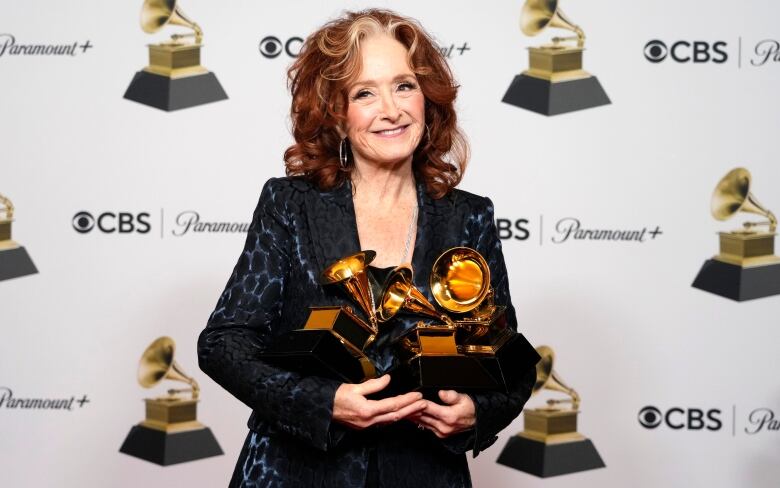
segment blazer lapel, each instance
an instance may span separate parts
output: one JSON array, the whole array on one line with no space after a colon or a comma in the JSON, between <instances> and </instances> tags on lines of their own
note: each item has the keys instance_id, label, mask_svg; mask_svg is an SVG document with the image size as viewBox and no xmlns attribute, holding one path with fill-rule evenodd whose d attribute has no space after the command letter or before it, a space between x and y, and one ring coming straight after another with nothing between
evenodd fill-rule
<instances>
[{"instance_id":1,"label":"blazer lapel","mask_svg":"<svg viewBox=\"0 0 780 488\"><path fill-rule=\"evenodd\" d=\"M436 201L427 194L423 183L418 183L418 200L421 206L419 216L415 246L412 264L414 272L414 284L431 300L429 280L432 265L438 256L446 250L457 245L456 239L460 234L456 229L460 222L452 212L453 208L452 193Z\"/></svg>"},{"instance_id":2,"label":"blazer lapel","mask_svg":"<svg viewBox=\"0 0 780 488\"><path fill-rule=\"evenodd\" d=\"M326 192L314 190L308 193L306 201L307 218L312 240L311 244L317 261L318 274L328 265L340 258L360 251L360 247L351 192L351 184L347 181L336 189Z\"/></svg>"}]
</instances>

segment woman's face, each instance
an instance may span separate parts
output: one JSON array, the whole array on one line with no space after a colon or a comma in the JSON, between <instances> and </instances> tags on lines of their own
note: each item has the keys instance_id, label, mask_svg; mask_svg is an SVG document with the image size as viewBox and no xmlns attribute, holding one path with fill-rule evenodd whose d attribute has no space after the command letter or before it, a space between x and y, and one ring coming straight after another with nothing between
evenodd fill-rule
<instances>
[{"instance_id":1,"label":"woman's face","mask_svg":"<svg viewBox=\"0 0 780 488\"><path fill-rule=\"evenodd\" d=\"M346 131L356 160L381 165L393 165L410 159L421 139L425 121L425 100L416 78L407 62L407 49L400 42L386 35L377 35L364 39L361 43L362 68L355 83L349 86L346 120Z\"/></svg>"}]
</instances>

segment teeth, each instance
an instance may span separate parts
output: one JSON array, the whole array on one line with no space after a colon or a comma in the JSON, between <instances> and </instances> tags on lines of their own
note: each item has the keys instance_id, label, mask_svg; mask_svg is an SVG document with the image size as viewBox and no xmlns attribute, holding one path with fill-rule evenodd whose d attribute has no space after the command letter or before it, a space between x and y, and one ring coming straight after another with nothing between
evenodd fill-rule
<instances>
[{"instance_id":1,"label":"teeth","mask_svg":"<svg viewBox=\"0 0 780 488\"><path fill-rule=\"evenodd\" d=\"M388 130L379 131L379 134L386 135L392 135L400 133L403 129L403 127L399 127L399 128Z\"/></svg>"}]
</instances>

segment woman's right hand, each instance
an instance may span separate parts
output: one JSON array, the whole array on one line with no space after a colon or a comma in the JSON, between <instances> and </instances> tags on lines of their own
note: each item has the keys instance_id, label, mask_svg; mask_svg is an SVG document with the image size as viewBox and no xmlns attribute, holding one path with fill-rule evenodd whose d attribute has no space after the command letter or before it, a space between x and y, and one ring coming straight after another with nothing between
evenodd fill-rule
<instances>
[{"instance_id":1,"label":"woman's right hand","mask_svg":"<svg viewBox=\"0 0 780 488\"><path fill-rule=\"evenodd\" d=\"M379 378L371 379L359 384L341 384L335 394L333 410L333 419L351 428L360 430L378 424L386 424L394 422L421 411L426 407L426 401L422 399L422 394L418 392L411 392L401 395L378 400L369 400L365 396L377 392L387 387L390 382L390 376L386 374Z\"/></svg>"}]
</instances>

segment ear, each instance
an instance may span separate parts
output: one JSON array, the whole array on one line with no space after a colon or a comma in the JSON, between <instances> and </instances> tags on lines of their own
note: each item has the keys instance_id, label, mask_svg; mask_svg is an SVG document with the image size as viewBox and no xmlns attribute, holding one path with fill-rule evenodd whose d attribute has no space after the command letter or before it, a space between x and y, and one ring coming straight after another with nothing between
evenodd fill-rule
<instances>
[{"instance_id":1,"label":"ear","mask_svg":"<svg viewBox=\"0 0 780 488\"><path fill-rule=\"evenodd\" d=\"M339 124L335 126L335 128L336 130L341 139L343 139L347 137L347 134L345 130L342 126L342 124Z\"/></svg>"}]
</instances>

